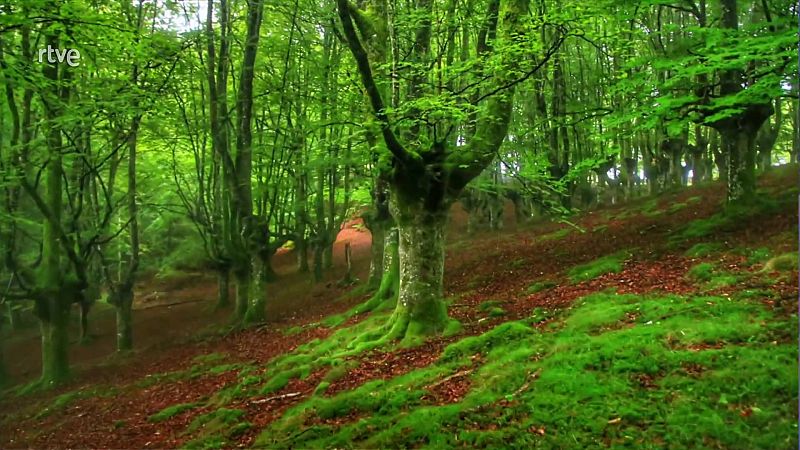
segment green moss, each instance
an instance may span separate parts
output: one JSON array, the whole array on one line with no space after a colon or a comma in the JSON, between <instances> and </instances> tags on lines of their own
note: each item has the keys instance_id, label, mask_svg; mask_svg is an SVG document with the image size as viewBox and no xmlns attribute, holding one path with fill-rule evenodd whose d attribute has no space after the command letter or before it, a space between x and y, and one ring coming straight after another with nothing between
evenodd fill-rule
<instances>
[{"instance_id":1,"label":"green moss","mask_svg":"<svg viewBox=\"0 0 800 450\"><path fill-rule=\"evenodd\" d=\"M607 273L617 273L621 271L624 260L629 256L628 252L623 251L597 259L589 263L577 266L572 269L568 272L568 277L572 283L576 283L591 280Z\"/></svg>"},{"instance_id":2,"label":"green moss","mask_svg":"<svg viewBox=\"0 0 800 450\"><path fill-rule=\"evenodd\" d=\"M686 208L688 206L687 203L674 203L669 206L666 211L671 214L679 211Z\"/></svg>"},{"instance_id":3,"label":"green moss","mask_svg":"<svg viewBox=\"0 0 800 450\"><path fill-rule=\"evenodd\" d=\"M691 448L699 442L721 448L767 448L796 446L797 351L789 337L785 343L774 343L777 330L791 337L797 326L796 321L774 316L758 302L715 297L646 296L598 293L581 299L552 327L533 329L521 321L504 323L481 335L466 337L449 345L435 364L389 380L376 380L330 397L315 396L293 407L263 431L254 445L272 448L404 448L417 447L562 448L628 447L635 448ZM470 391L458 402L439 406L427 403L428 387L452 375L470 382ZM341 424L308 426L304 423L346 416L354 412L359 420L344 420ZM536 310L534 316L552 317L551 311ZM706 350L691 347L714 344Z\"/></svg>"},{"instance_id":4,"label":"green moss","mask_svg":"<svg viewBox=\"0 0 800 450\"><path fill-rule=\"evenodd\" d=\"M300 326L293 326L285 329L281 332L286 336L290 336L295 335L301 333L304 329L304 327Z\"/></svg>"},{"instance_id":5,"label":"green moss","mask_svg":"<svg viewBox=\"0 0 800 450\"><path fill-rule=\"evenodd\" d=\"M743 253L747 258L746 264L749 266L765 262L767 260L772 256L772 252L769 248L761 247L762 248L750 249L745 249Z\"/></svg>"},{"instance_id":6,"label":"green moss","mask_svg":"<svg viewBox=\"0 0 800 450\"><path fill-rule=\"evenodd\" d=\"M479 311L484 312L486 312L495 307L501 304L501 302L496 300L489 300L481 303L478 307Z\"/></svg>"},{"instance_id":7,"label":"green moss","mask_svg":"<svg viewBox=\"0 0 800 450\"><path fill-rule=\"evenodd\" d=\"M527 261L524 259L517 259L509 263L509 266L513 269L519 269L523 268L527 266Z\"/></svg>"},{"instance_id":8,"label":"green moss","mask_svg":"<svg viewBox=\"0 0 800 450\"><path fill-rule=\"evenodd\" d=\"M707 218L694 220L683 228L674 233L670 240L675 243L690 239L703 238L721 231L732 231L746 223L746 219L757 216L771 214L797 201L792 197L785 194L774 198L770 196L761 196L750 202L728 204L723 211Z\"/></svg>"},{"instance_id":9,"label":"green moss","mask_svg":"<svg viewBox=\"0 0 800 450\"><path fill-rule=\"evenodd\" d=\"M324 394L324 393L330 385L330 381L321 381L315 389L313 395L320 395Z\"/></svg>"},{"instance_id":10,"label":"green moss","mask_svg":"<svg viewBox=\"0 0 800 450\"><path fill-rule=\"evenodd\" d=\"M194 357L193 360L196 364L209 365L220 362L225 360L228 356L227 354L218 352L213 352L215 353L211 353Z\"/></svg>"},{"instance_id":11,"label":"green moss","mask_svg":"<svg viewBox=\"0 0 800 450\"><path fill-rule=\"evenodd\" d=\"M688 272L688 276L696 280L701 281L708 281L712 279L714 275L715 267L714 263L703 262L692 266Z\"/></svg>"},{"instance_id":12,"label":"green moss","mask_svg":"<svg viewBox=\"0 0 800 450\"><path fill-rule=\"evenodd\" d=\"M252 428L252 424L241 419L244 417L245 411L237 409L220 408L209 413L200 415L193 420L187 429L187 433L194 434L193 438L185 444L185 448L190 449L212 449L230 447L229 440L237 437Z\"/></svg>"},{"instance_id":13,"label":"green moss","mask_svg":"<svg viewBox=\"0 0 800 450\"><path fill-rule=\"evenodd\" d=\"M738 277L732 274L720 274L712 277L709 281L708 286L711 288L717 288L729 286L734 285L739 281Z\"/></svg>"},{"instance_id":14,"label":"green moss","mask_svg":"<svg viewBox=\"0 0 800 450\"><path fill-rule=\"evenodd\" d=\"M770 272L775 271L798 271L798 257L797 253L785 253L768 260L764 265L764 271Z\"/></svg>"},{"instance_id":15,"label":"green moss","mask_svg":"<svg viewBox=\"0 0 800 450\"><path fill-rule=\"evenodd\" d=\"M704 257L713 254L717 253L721 251L722 245L718 243L699 243L694 245L684 253L687 257Z\"/></svg>"},{"instance_id":16,"label":"green moss","mask_svg":"<svg viewBox=\"0 0 800 450\"><path fill-rule=\"evenodd\" d=\"M80 399L106 397L116 395L117 389L112 387L94 387L92 388L82 388L61 394L54 398L52 402L37 413L35 418L42 418L56 411L65 409Z\"/></svg>"},{"instance_id":17,"label":"green moss","mask_svg":"<svg viewBox=\"0 0 800 450\"><path fill-rule=\"evenodd\" d=\"M463 327L460 321L450 318L447 323L443 332L443 337L448 337L456 335L462 331Z\"/></svg>"},{"instance_id":18,"label":"green moss","mask_svg":"<svg viewBox=\"0 0 800 450\"><path fill-rule=\"evenodd\" d=\"M572 233L573 229L571 228L563 228L545 235L539 237L539 240L544 241L554 240L558 240L562 239Z\"/></svg>"},{"instance_id":19,"label":"green moss","mask_svg":"<svg viewBox=\"0 0 800 450\"><path fill-rule=\"evenodd\" d=\"M154 423L161 422L167 420L184 412L199 406L199 403L180 403L167 407L156 413L148 417L149 421Z\"/></svg>"},{"instance_id":20,"label":"green moss","mask_svg":"<svg viewBox=\"0 0 800 450\"><path fill-rule=\"evenodd\" d=\"M526 294L531 295L557 286L556 282L550 281L539 281L541 282L536 282L530 285L525 291Z\"/></svg>"},{"instance_id":21,"label":"green moss","mask_svg":"<svg viewBox=\"0 0 800 450\"><path fill-rule=\"evenodd\" d=\"M488 312L488 316L491 317L499 317L504 316L506 312L503 308L497 307L492 307Z\"/></svg>"}]
</instances>

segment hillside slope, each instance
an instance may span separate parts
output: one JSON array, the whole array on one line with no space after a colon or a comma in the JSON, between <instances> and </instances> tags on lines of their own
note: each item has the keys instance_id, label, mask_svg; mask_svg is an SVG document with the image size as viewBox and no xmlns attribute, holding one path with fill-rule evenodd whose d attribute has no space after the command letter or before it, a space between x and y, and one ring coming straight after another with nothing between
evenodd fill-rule
<instances>
[{"instance_id":1,"label":"hillside slope","mask_svg":"<svg viewBox=\"0 0 800 450\"><path fill-rule=\"evenodd\" d=\"M175 349L155 363L102 370L61 391L7 399L0 407L12 412L0 421L0 447L165 448L267 447L271 448L504 447L583 448L629 446L633 448L797 448L797 166L780 170L761 181L760 204L722 211L723 186L708 185L584 214L574 219L577 226L541 224L493 235L486 233L449 242L445 276L450 315L461 322L461 331L411 348L364 345L391 313L385 308L369 314L344 313L294 327L253 329ZM352 298L338 303L339 311L364 299Z\"/></svg>"}]
</instances>

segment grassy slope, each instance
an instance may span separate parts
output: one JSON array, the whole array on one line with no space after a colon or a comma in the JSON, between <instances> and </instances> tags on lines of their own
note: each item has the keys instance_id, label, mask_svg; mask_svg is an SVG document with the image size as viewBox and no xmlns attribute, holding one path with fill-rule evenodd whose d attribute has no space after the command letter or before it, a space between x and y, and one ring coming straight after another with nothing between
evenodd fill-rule
<instances>
[{"instance_id":1,"label":"grassy slope","mask_svg":"<svg viewBox=\"0 0 800 450\"><path fill-rule=\"evenodd\" d=\"M454 337L438 338L411 350L389 345L375 350L362 343L377 335L389 312L384 309L348 320L349 313L324 321L336 329L262 365L226 362L219 354L197 359L195 367L128 388L141 389L205 375L216 378L208 394L150 410L148 424L174 436L165 446L216 448L239 444L283 448L374 448L397 447L582 448L589 447L672 448L797 448L797 373L796 258L785 254L796 249L794 226L776 225L772 219L795 207L796 188L786 188L795 180L787 178L768 186L769 194L758 206L705 215L674 228L665 225L670 216L699 209L700 199L690 191L671 197L644 200L595 215L588 224L600 240L606 228L632 229L645 219L660 231L654 244L647 236L599 253L564 266L546 280L526 269L527 259L506 259L520 288L509 291L513 299L501 300L475 292L484 288L455 280L450 291L451 311L464 322L464 331ZM536 240L564 248L575 233L565 227ZM659 265L640 255L639 245L656 245L655 260L681 262ZM666 279L661 288L631 292L630 286L650 286L643 279ZM51 404L53 411L79 399L79 395ZM132 432L121 419L113 424L119 433Z\"/></svg>"}]
</instances>

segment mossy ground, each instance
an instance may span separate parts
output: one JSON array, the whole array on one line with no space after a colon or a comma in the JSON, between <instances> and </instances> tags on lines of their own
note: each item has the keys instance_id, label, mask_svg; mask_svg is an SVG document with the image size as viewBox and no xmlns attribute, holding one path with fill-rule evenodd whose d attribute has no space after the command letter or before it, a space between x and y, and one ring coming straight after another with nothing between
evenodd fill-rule
<instances>
[{"instance_id":1,"label":"mossy ground","mask_svg":"<svg viewBox=\"0 0 800 450\"><path fill-rule=\"evenodd\" d=\"M427 446L435 447L575 448L629 446L636 448L689 448L701 443L713 448L791 448L797 446L797 351L794 341L797 323L790 318L776 316L757 301L739 298L670 296L641 296L598 293L581 299L572 310L559 313L544 326L540 317L504 323L481 335L464 338L448 346L435 364L390 380L377 380L331 397L314 397L296 406L260 434L256 444L277 448L387 448ZM456 403L434 404L426 399L432 384L460 371L467 371L472 389Z\"/></svg>"},{"instance_id":2,"label":"mossy ground","mask_svg":"<svg viewBox=\"0 0 800 450\"><path fill-rule=\"evenodd\" d=\"M607 273L615 273L621 271L623 262L631 254L625 250L614 254L605 256L585 264L574 267L568 274L570 281L574 283L591 280Z\"/></svg>"},{"instance_id":3,"label":"mossy ground","mask_svg":"<svg viewBox=\"0 0 800 450\"><path fill-rule=\"evenodd\" d=\"M545 238L526 236L491 255L492 249L479 255L485 267L488 257L499 257L489 270L462 269L463 277L446 287L451 322L443 336L428 337L409 348L385 337L393 299L371 299L344 312L275 332L273 338L300 341L257 364L233 357L233 347L193 359L180 369L145 378L130 388L145 391L208 379L209 391L155 407L139 415L146 425L177 437L169 444L184 448L453 448L797 448L797 318L792 297L782 308L777 300L784 298L798 260L785 241L794 238L796 229L779 228L774 237L738 240L744 222L769 216L781 199L753 212L710 210L696 217L693 209L706 202L698 197L674 200L665 197L645 199L604 219L580 225L594 233L579 233L570 228L544 232ZM59 420L69 417L71 405L81 407L82 394L68 393L52 403ZM131 430L143 424L131 415L107 419L108 428ZM680 265L663 279L638 268L663 270L664 264L641 264L665 258ZM545 263L558 268L544 273ZM664 245L670 235L675 246Z\"/></svg>"}]
</instances>

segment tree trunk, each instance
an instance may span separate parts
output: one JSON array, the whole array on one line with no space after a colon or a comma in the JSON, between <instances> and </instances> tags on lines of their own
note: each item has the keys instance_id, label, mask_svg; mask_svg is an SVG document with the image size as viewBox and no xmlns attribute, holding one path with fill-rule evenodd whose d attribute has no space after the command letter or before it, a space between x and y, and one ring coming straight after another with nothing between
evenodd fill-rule
<instances>
[{"instance_id":1,"label":"tree trunk","mask_svg":"<svg viewBox=\"0 0 800 450\"><path fill-rule=\"evenodd\" d=\"M244 321L247 323L260 323L264 321L266 317L265 308L265 295L263 281L263 264L260 257L256 256L252 260L252 269L250 281L250 297L245 314Z\"/></svg>"},{"instance_id":2,"label":"tree trunk","mask_svg":"<svg viewBox=\"0 0 800 450\"><path fill-rule=\"evenodd\" d=\"M369 275L367 285L370 290L378 288L380 285L384 270L384 264L383 266L386 234L384 224L377 221L371 225L370 231L371 233L371 258Z\"/></svg>"},{"instance_id":3,"label":"tree trunk","mask_svg":"<svg viewBox=\"0 0 800 450\"><path fill-rule=\"evenodd\" d=\"M3 334L3 328L5 317L0 313L0 388L1 388L7 385L9 380L8 374L5 363L4 341Z\"/></svg>"},{"instance_id":4,"label":"tree trunk","mask_svg":"<svg viewBox=\"0 0 800 450\"><path fill-rule=\"evenodd\" d=\"M40 315L40 325L42 340L41 350L42 354L42 369L41 382L44 387L49 387L65 381L69 376L69 364L68 360L69 342L68 328L69 316L69 303L65 304L58 293L52 295L49 299L42 302L48 312Z\"/></svg>"},{"instance_id":5,"label":"tree trunk","mask_svg":"<svg viewBox=\"0 0 800 450\"><path fill-rule=\"evenodd\" d=\"M755 154L753 146L753 137L739 129L729 129L721 131L721 141L723 152L728 155L727 168L727 201L750 200L755 195Z\"/></svg>"},{"instance_id":6,"label":"tree trunk","mask_svg":"<svg viewBox=\"0 0 800 450\"><path fill-rule=\"evenodd\" d=\"M132 303L133 305L133 297L132 286L127 287L122 287L122 291L119 292L117 301L115 305L116 315L117 341L117 351L122 352L132 350L133 346Z\"/></svg>"},{"instance_id":7,"label":"tree trunk","mask_svg":"<svg viewBox=\"0 0 800 450\"><path fill-rule=\"evenodd\" d=\"M248 266L241 266L234 271L234 275L236 286L235 308L233 317L236 322L244 320L248 308L249 300L251 277L251 268Z\"/></svg>"},{"instance_id":8,"label":"tree trunk","mask_svg":"<svg viewBox=\"0 0 800 450\"><path fill-rule=\"evenodd\" d=\"M335 238L331 238L331 233L326 233L327 238L323 248L322 259L322 265L323 269L329 269L333 267L333 243L335 240Z\"/></svg>"},{"instance_id":9,"label":"tree trunk","mask_svg":"<svg viewBox=\"0 0 800 450\"><path fill-rule=\"evenodd\" d=\"M85 300L80 302L79 303L80 332L80 343L89 343L89 330L88 317L92 304L92 303Z\"/></svg>"},{"instance_id":10,"label":"tree trunk","mask_svg":"<svg viewBox=\"0 0 800 450\"><path fill-rule=\"evenodd\" d=\"M323 236L317 236L313 245L313 278L315 283L320 283L323 279L323 255L324 251Z\"/></svg>"},{"instance_id":11,"label":"tree trunk","mask_svg":"<svg viewBox=\"0 0 800 450\"><path fill-rule=\"evenodd\" d=\"M224 309L230 306L230 269L227 267L222 267L217 269L218 295L217 303L215 309Z\"/></svg>"},{"instance_id":12,"label":"tree trunk","mask_svg":"<svg viewBox=\"0 0 800 450\"><path fill-rule=\"evenodd\" d=\"M447 220L447 210L432 212L419 208L413 208L415 211L403 211L398 218L399 232L399 261L400 265L399 296L393 319L393 325L390 335L408 340L416 337L443 332L448 320L446 306L443 300L444 244L445 225Z\"/></svg>"}]
</instances>

